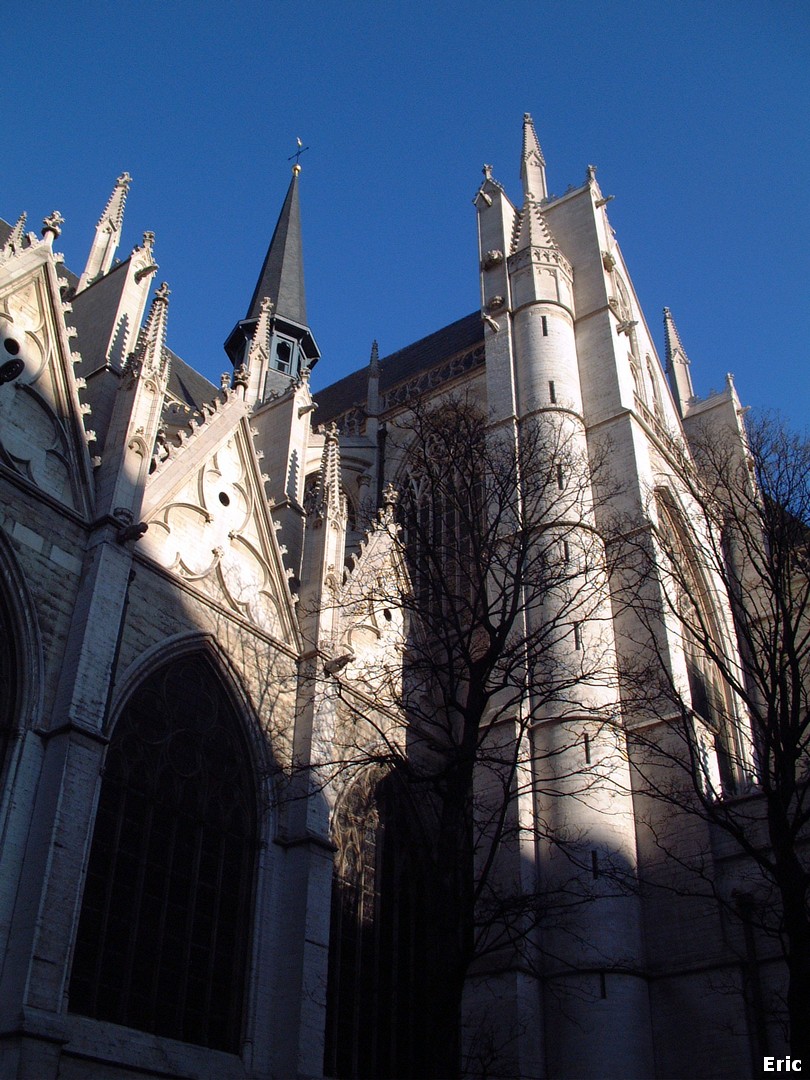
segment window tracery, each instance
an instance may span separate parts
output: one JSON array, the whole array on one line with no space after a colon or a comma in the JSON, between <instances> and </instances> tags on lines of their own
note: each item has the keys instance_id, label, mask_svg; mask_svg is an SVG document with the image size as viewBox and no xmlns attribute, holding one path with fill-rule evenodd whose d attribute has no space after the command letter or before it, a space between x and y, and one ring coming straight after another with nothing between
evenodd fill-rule
<instances>
[{"instance_id":1,"label":"window tracery","mask_svg":"<svg viewBox=\"0 0 810 1080\"><path fill-rule=\"evenodd\" d=\"M737 785L734 763L734 734L729 725L733 711L717 665L708 654L706 646L720 647L720 629L705 585L701 578L698 561L686 530L665 492L659 492L656 501L665 554L673 566L669 581L676 592L674 604L680 623L689 698L693 716L694 751L707 793L733 793Z\"/></svg>"},{"instance_id":2,"label":"window tracery","mask_svg":"<svg viewBox=\"0 0 810 1080\"><path fill-rule=\"evenodd\" d=\"M257 835L255 792L248 751L235 711L209 663L199 655L175 660L148 677L131 695L114 729L106 759L76 943L70 987L70 1010L151 1033L237 1053L242 1035L242 1010L248 960L249 926Z\"/></svg>"},{"instance_id":3,"label":"window tracery","mask_svg":"<svg viewBox=\"0 0 810 1080\"><path fill-rule=\"evenodd\" d=\"M339 1077L430 1076L426 1050L423 1044L426 992L432 957L427 879L417 854L422 848L413 840L414 819L404 784L397 775L377 766L353 783L335 813L334 838L337 847L333 880L324 1075Z\"/></svg>"},{"instance_id":4,"label":"window tracery","mask_svg":"<svg viewBox=\"0 0 810 1080\"><path fill-rule=\"evenodd\" d=\"M0 779L2 778L10 744L13 737L17 718L17 684L13 626L10 612L2 592L0 592Z\"/></svg>"}]
</instances>

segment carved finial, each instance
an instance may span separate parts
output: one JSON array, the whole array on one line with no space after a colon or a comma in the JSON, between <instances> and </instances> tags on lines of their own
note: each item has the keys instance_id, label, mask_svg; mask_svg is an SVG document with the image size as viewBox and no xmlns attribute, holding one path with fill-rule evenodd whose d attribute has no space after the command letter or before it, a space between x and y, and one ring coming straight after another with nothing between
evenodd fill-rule
<instances>
[{"instance_id":1,"label":"carved finial","mask_svg":"<svg viewBox=\"0 0 810 1080\"><path fill-rule=\"evenodd\" d=\"M492 180L492 173L493 165L485 163L482 167L482 172L486 180Z\"/></svg>"},{"instance_id":2,"label":"carved finial","mask_svg":"<svg viewBox=\"0 0 810 1080\"><path fill-rule=\"evenodd\" d=\"M595 182L596 178L597 166L589 164L586 171L586 182L589 183Z\"/></svg>"},{"instance_id":3,"label":"carved finial","mask_svg":"<svg viewBox=\"0 0 810 1080\"><path fill-rule=\"evenodd\" d=\"M371 377L379 376L380 371L378 342L375 338L372 343L369 365L370 373Z\"/></svg>"},{"instance_id":4,"label":"carved finial","mask_svg":"<svg viewBox=\"0 0 810 1080\"><path fill-rule=\"evenodd\" d=\"M64 222L64 218L57 209L51 214L44 218L42 232L43 237L50 233L55 238L60 236L61 232L61 227Z\"/></svg>"},{"instance_id":5,"label":"carved finial","mask_svg":"<svg viewBox=\"0 0 810 1080\"><path fill-rule=\"evenodd\" d=\"M389 482L382 491L382 496L383 504L378 513L378 526L386 526L394 524L396 507L399 497L399 493L393 484Z\"/></svg>"},{"instance_id":6,"label":"carved finial","mask_svg":"<svg viewBox=\"0 0 810 1080\"><path fill-rule=\"evenodd\" d=\"M241 388L246 388L248 384L248 369L245 364L241 364L234 369L233 378L233 384L234 388L243 387Z\"/></svg>"},{"instance_id":7,"label":"carved finial","mask_svg":"<svg viewBox=\"0 0 810 1080\"><path fill-rule=\"evenodd\" d=\"M231 381L231 375L228 371L221 373L220 382L221 390L226 391L230 389Z\"/></svg>"}]
</instances>

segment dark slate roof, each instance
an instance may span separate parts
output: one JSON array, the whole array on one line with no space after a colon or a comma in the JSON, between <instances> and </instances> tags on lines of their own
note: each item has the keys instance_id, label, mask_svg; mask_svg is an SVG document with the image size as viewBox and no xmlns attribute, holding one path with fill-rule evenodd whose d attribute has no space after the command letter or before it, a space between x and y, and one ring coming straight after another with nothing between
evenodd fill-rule
<instances>
[{"instance_id":1,"label":"dark slate roof","mask_svg":"<svg viewBox=\"0 0 810 1080\"><path fill-rule=\"evenodd\" d=\"M126 278L128 259L112 268L109 273L98 279L84 289L71 301L73 309L71 320L77 331L77 347L82 356L84 374L91 372L103 363Z\"/></svg>"},{"instance_id":2,"label":"dark slate roof","mask_svg":"<svg viewBox=\"0 0 810 1080\"><path fill-rule=\"evenodd\" d=\"M480 311L475 312L380 360L380 392L385 393L398 384L434 367L459 353L483 343L484 331ZM355 406L365 404L367 395L368 367L363 367L313 395L319 406L315 418L318 424L327 423Z\"/></svg>"},{"instance_id":3,"label":"dark slate roof","mask_svg":"<svg viewBox=\"0 0 810 1080\"><path fill-rule=\"evenodd\" d=\"M218 389L203 376L196 371L169 349L167 349L170 359L170 373L168 385L168 393L198 411L203 403L211 402L218 393Z\"/></svg>"},{"instance_id":4,"label":"dark slate roof","mask_svg":"<svg viewBox=\"0 0 810 1080\"><path fill-rule=\"evenodd\" d=\"M12 226L0 217L0 247L4 244L8 238L12 230Z\"/></svg>"},{"instance_id":5,"label":"dark slate roof","mask_svg":"<svg viewBox=\"0 0 810 1080\"><path fill-rule=\"evenodd\" d=\"M304 282L299 199L298 192L298 174L294 171L290 184L246 317L250 319L259 318L262 298L269 297L273 300L275 313L303 326L307 326Z\"/></svg>"}]
</instances>

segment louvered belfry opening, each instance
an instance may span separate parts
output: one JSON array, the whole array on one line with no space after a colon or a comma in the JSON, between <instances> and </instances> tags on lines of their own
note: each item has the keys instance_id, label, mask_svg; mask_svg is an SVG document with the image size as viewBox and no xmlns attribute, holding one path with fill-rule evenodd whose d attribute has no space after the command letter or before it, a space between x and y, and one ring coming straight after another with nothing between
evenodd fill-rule
<instances>
[{"instance_id":1,"label":"louvered belfry opening","mask_svg":"<svg viewBox=\"0 0 810 1080\"><path fill-rule=\"evenodd\" d=\"M202 655L182 657L154 672L134 691L116 724L106 758L72 970L69 1001L70 1011L151 1033L230 1052L239 1052L242 1034L257 837L256 793L249 749L238 716L213 668Z\"/></svg>"}]
</instances>

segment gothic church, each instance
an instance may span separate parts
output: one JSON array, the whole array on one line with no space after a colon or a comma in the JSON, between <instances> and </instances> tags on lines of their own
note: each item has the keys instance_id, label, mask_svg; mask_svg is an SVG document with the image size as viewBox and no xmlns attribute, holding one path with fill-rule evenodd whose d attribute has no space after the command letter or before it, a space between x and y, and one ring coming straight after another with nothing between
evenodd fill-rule
<instances>
[{"instance_id":1,"label":"gothic church","mask_svg":"<svg viewBox=\"0 0 810 1080\"><path fill-rule=\"evenodd\" d=\"M0 752L0 1075L30 1080L151 1077L262 1078L434 1075L415 1057L385 1058L371 1049L374 1025L341 965L368 947L339 927L341 825L353 795L336 780L282 800L276 792L292 761L316 766L340 717L330 680L341 665L373 665L397 646L397 621L353 602L383 568L400 575L392 490L403 483L403 464L385 435L411 405L463 390L497 424L545 410L558 411L584 449L608 433L616 469L630 480L623 497L645 507L644 491L676 486L670 448L698 421L739 428L740 405L733 383L702 401L693 392L689 362L669 312L665 312L666 356L662 367L612 228L594 168L561 197L549 196L544 157L529 115L523 122L522 197L514 203L488 166L474 200L479 229L481 308L392 355L378 357L313 397L309 376L320 355L305 303L297 164L252 297L224 344L231 370L215 387L166 346L170 290L157 282L153 235L117 260L130 176L118 177L78 275L58 255L61 216L46 217L40 235L0 221ZM485 1075L524 1078L745 1076L751 1073L751 1014L739 953L719 910L708 902L641 892L595 899L582 915L576 946L536 970L498 969L470 988L469 1010L507 1031ZM656 858L637 826L637 802L628 765L623 785L570 806L581 832L609 838L632 868ZM539 849L520 868L528 890L544 870ZM672 641L673 663L685 664L680 645Z\"/></svg>"}]
</instances>

